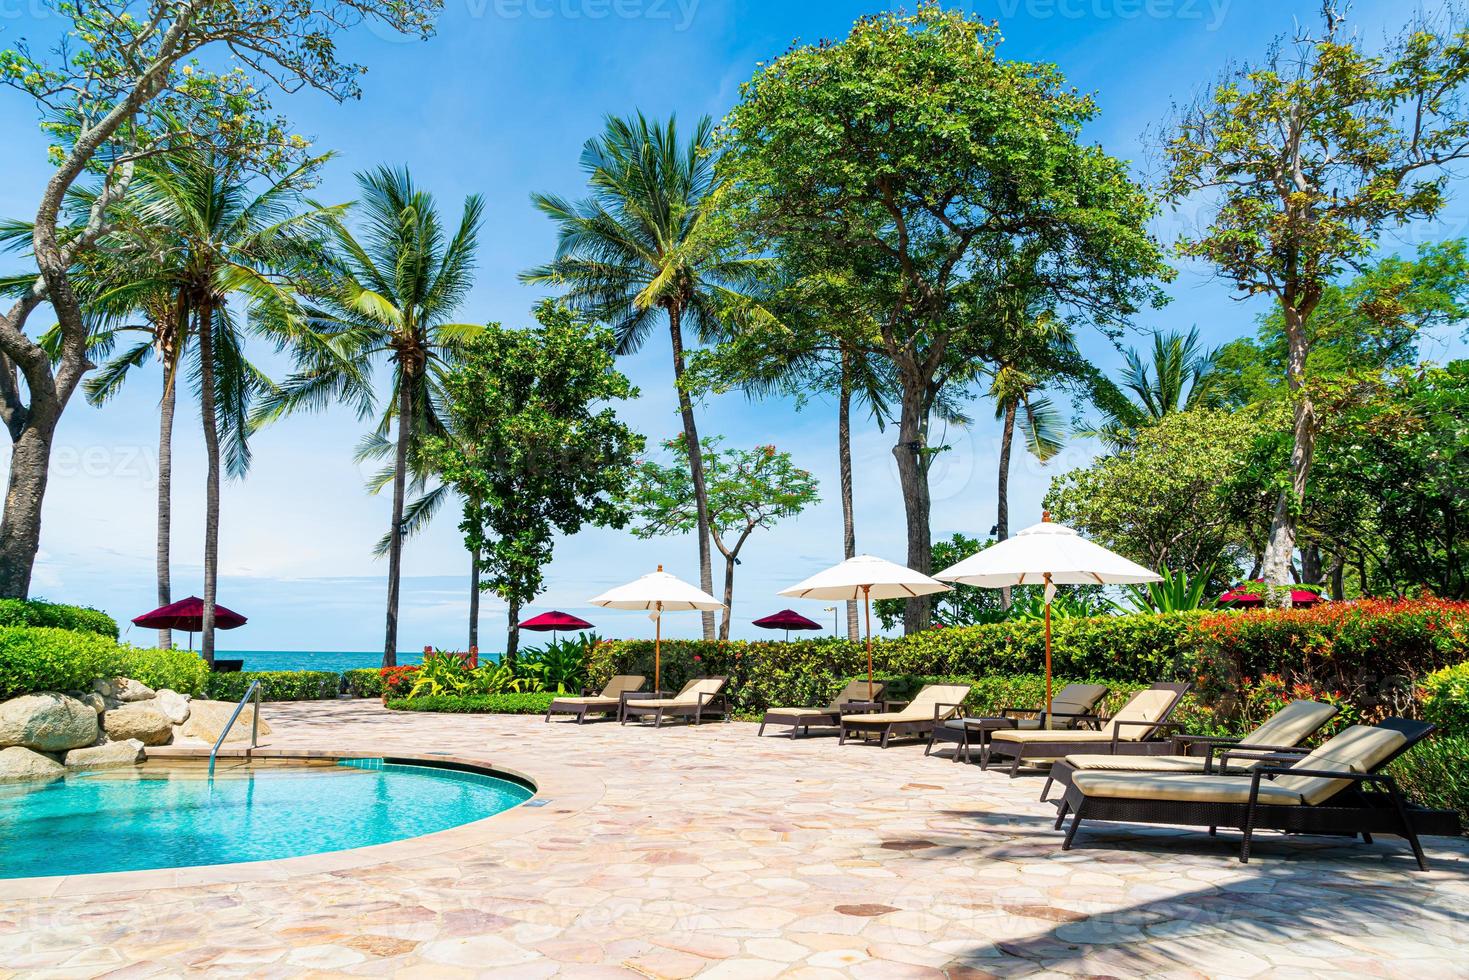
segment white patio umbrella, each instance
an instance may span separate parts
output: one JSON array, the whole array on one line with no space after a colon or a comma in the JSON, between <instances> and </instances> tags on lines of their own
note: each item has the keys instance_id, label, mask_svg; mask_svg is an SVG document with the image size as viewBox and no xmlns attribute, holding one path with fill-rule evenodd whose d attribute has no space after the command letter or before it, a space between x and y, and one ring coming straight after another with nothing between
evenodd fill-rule
<instances>
[{"instance_id":1,"label":"white patio umbrella","mask_svg":"<svg viewBox=\"0 0 1469 980\"><path fill-rule=\"evenodd\" d=\"M869 555L858 555L814 575L792 587L783 590L778 594L789 597L828 600L864 600L869 678L869 698L873 697L873 675L871 617L871 599L908 598L949 590L948 586L912 569Z\"/></svg>"},{"instance_id":2,"label":"white patio umbrella","mask_svg":"<svg viewBox=\"0 0 1469 980\"><path fill-rule=\"evenodd\" d=\"M692 585L664 571L661 563L655 572L644 575L632 582L611 589L589 600L593 605L617 609L648 610L655 622L655 691L660 690L661 656L661 613L668 611L709 611L722 609L724 605L721 601Z\"/></svg>"},{"instance_id":3,"label":"white patio umbrella","mask_svg":"<svg viewBox=\"0 0 1469 980\"><path fill-rule=\"evenodd\" d=\"M1022 530L1014 536L981 551L936 574L936 578L949 582L992 588L1044 584L1045 612L1046 723L1049 728L1052 693L1051 651L1051 603L1058 585L1134 584L1162 581L1162 577L1148 569L1083 538L1072 528L1049 521L1049 513L1044 511L1042 522Z\"/></svg>"}]
</instances>

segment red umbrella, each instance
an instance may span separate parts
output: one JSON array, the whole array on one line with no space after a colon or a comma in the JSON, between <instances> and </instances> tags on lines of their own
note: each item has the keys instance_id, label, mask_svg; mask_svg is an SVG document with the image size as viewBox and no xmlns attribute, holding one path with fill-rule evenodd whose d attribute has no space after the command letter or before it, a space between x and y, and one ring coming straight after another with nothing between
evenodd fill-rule
<instances>
[{"instance_id":1,"label":"red umbrella","mask_svg":"<svg viewBox=\"0 0 1469 980\"><path fill-rule=\"evenodd\" d=\"M823 626L800 614L790 609L786 609L754 621L753 625L767 629L782 629L786 631L786 639L789 640L789 631L793 629L800 630L823 630Z\"/></svg>"},{"instance_id":2,"label":"red umbrella","mask_svg":"<svg viewBox=\"0 0 1469 980\"><path fill-rule=\"evenodd\" d=\"M192 650L192 634L202 631L203 617L203 600L196 596L190 596L136 617L131 621L136 625L146 628L186 631L190 634L189 646ZM246 624L248 618L216 603L214 611L216 628L225 630L237 628Z\"/></svg>"},{"instance_id":3,"label":"red umbrella","mask_svg":"<svg viewBox=\"0 0 1469 980\"><path fill-rule=\"evenodd\" d=\"M520 622L517 628L543 632L548 631L561 631L584 630L594 628L592 624L578 617L558 611L551 611Z\"/></svg>"},{"instance_id":4,"label":"red umbrella","mask_svg":"<svg viewBox=\"0 0 1469 980\"><path fill-rule=\"evenodd\" d=\"M1217 600L1220 605L1228 605L1240 608L1258 608L1265 606L1265 599L1260 595L1245 591L1244 586L1237 586L1227 591ZM1291 589L1291 602L1293 607L1300 608L1309 607L1324 600L1319 593L1304 589Z\"/></svg>"}]
</instances>

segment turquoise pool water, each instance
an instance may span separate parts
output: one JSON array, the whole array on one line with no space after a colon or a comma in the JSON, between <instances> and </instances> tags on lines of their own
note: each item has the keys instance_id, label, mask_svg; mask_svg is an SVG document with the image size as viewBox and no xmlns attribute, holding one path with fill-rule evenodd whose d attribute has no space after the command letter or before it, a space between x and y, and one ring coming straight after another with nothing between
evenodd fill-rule
<instances>
[{"instance_id":1,"label":"turquoise pool water","mask_svg":"<svg viewBox=\"0 0 1469 980\"><path fill-rule=\"evenodd\" d=\"M212 782L197 768L143 767L135 771L80 774L42 786L0 788L0 878L48 876L259 861L366 846L423 835L487 817L527 801L534 793L519 783L474 772L370 760L349 760L335 764L290 767L262 766L220 773Z\"/></svg>"}]
</instances>

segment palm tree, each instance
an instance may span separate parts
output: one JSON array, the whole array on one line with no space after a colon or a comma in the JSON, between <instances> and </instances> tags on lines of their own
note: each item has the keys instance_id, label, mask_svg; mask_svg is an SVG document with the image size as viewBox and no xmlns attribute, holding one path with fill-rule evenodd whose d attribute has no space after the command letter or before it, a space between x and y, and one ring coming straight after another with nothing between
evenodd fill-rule
<instances>
[{"instance_id":1,"label":"palm tree","mask_svg":"<svg viewBox=\"0 0 1469 980\"><path fill-rule=\"evenodd\" d=\"M1207 349L1203 345L1196 326L1187 333L1152 331L1151 361L1145 361L1143 353L1133 347L1126 351L1120 386L1104 379L1095 397L1104 417L1099 425L1081 434L1095 436L1120 449L1130 443L1134 431L1171 413L1204 407L1217 407L1227 399L1222 377L1216 370L1218 349Z\"/></svg>"},{"instance_id":2,"label":"palm tree","mask_svg":"<svg viewBox=\"0 0 1469 980\"><path fill-rule=\"evenodd\" d=\"M156 356L164 370L160 407L156 573L160 605L171 599L171 448L179 369L184 366L200 403L206 454L206 518L204 542L204 608L200 655L212 664L214 651L214 608L217 591L221 433L225 435L224 462L230 476L240 478L249 467L250 404L271 383L244 355L244 331L258 327L253 312L287 302L292 284L312 264L326 224L340 209L317 206L303 196L326 157L313 158L273 180L258 193L233 159L204 151L166 155L141 164L130 196L115 216L113 228L82 276L87 312L92 321L91 354L108 356L133 334L138 339L112 358L83 386L91 403L102 404L118 392L131 371ZM227 304L232 296L244 299L247 315L243 326ZM171 634L160 631L160 646L171 646ZM276 333L277 344L291 339Z\"/></svg>"},{"instance_id":3,"label":"palm tree","mask_svg":"<svg viewBox=\"0 0 1469 980\"><path fill-rule=\"evenodd\" d=\"M359 238L340 222L335 225L330 265L297 305L277 310L280 322L302 321L305 335L321 342L297 347L297 371L264 399L255 419L261 423L299 409L319 409L339 400L353 405L362 419L373 413L377 402L370 378L375 362L384 356L392 366L391 396L373 435L384 440L396 425L391 466L393 491L392 516L388 534L388 587L383 666L396 665L402 547L408 527L404 501L414 474L420 469L417 457L423 436L443 433L440 377L480 326L448 321L470 289L483 205L477 194L466 198L457 229L447 235L432 195L417 188L407 170L384 167L358 176L365 233Z\"/></svg>"},{"instance_id":4,"label":"palm tree","mask_svg":"<svg viewBox=\"0 0 1469 980\"><path fill-rule=\"evenodd\" d=\"M630 118L607 118L604 134L585 143L581 161L592 195L576 204L555 195L533 194L533 203L558 225L558 247L553 261L522 273L521 281L564 289L567 303L614 328L620 354L634 353L642 346L657 315L666 315L672 347L674 377L696 503L701 589L713 592L708 500L701 447L690 397L681 383L685 372L684 328L690 325L701 342L720 333L719 311L742 296L763 263L743 257L709 219L716 185L711 151L713 127L709 117L701 118L691 138L681 143L673 117L665 123L652 123L640 113ZM714 638L714 617L712 611L703 615L704 638Z\"/></svg>"}]
</instances>

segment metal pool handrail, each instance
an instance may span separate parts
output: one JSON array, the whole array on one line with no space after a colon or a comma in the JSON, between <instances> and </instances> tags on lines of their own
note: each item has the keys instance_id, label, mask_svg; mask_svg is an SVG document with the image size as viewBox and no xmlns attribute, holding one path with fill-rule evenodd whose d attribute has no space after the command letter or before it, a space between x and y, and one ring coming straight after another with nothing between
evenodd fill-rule
<instances>
[{"instance_id":1,"label":"metal pool handrail","mask_svg":"<svg viewBox=\"0 0 1469 980\"><path fill-rule=\"evenodd\" d=\"M257 679L251 683L245 694L238 703L211 750L208 766L208 774L211 779L214 774L217 753L225 739L247 702L254 696L254 708L250 749L257 747L260 706L261 701L260 692L261 681Z\"/></svg>"}]
</instances>

